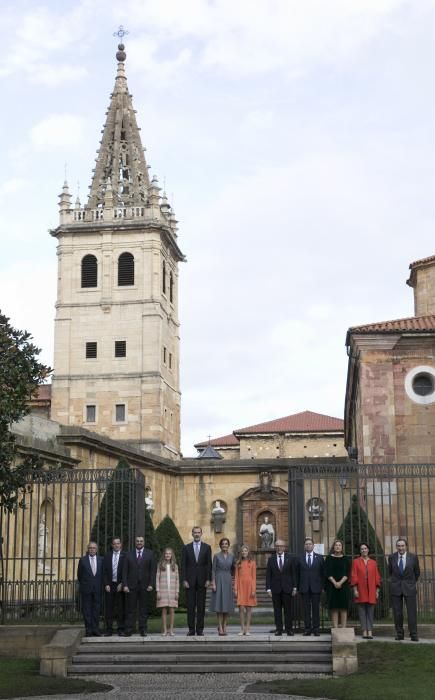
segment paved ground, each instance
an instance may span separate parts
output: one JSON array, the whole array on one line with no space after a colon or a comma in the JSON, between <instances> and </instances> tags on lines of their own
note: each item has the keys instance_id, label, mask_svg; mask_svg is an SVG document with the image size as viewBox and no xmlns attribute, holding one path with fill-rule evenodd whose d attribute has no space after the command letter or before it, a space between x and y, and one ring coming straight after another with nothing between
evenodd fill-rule
<instances>
[{"instance_id":1,"label":"paved ground","mask_svg":"<svg viewBox=\"0 0 435 700\"><path fill-rule=\"evenodd\" d=\"M297 700L307 700L297 696L256 693L244 694L246 686L257 681L277 680L277 678L290 679L296 677L290 674L263 674L247 673L245 674L197 674L193 675L185 674L136 674L96 675L93 679L99 681L112 684L114 689L108 693L95 693L85 697L89 700L139 700L143 697L147 700L228 700L239 697L248 700ZM78 695L50 695L50 700L76 700L86 696Z\"/></svg>"}]
</instances>

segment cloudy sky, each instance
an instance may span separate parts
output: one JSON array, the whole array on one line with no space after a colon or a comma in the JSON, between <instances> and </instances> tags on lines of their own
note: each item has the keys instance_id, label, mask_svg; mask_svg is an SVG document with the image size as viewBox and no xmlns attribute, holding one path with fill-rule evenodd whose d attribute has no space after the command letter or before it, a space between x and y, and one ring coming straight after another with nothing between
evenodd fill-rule
<instances>
[{"instance_id":1,"label":"cloudy sky","mask_svg":"<svg viewBox=\"0 0 435 700\"><path fill-rule=\"evenodd\" d=\"M116 40L111 36L121 23L128 29L126 70L152 174L164 179L180 223L179 243L189 262L182 265L180 295L183 453L194 454L193 443L241 427L308 409L342 417L346 372L345 333L350 325L413 315L412 291L405 285L409 262L435 253L435 0L128 0L18 1L2 6L1 125L3 166L0 175L0 307L17 326L31 330L46 362L51 364L56 276L55 242L47 232L58 222L57 201L66 170L72 191L85 199L115 72Z\"/></svg>"}]
</instances>

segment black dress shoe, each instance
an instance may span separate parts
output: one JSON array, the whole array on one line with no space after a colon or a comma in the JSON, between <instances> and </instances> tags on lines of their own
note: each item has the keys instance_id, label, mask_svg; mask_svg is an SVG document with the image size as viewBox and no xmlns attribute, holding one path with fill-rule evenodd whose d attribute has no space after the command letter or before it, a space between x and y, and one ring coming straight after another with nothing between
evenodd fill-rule
<instances>
[{"instance_id":1,"label":"black dress shoe","mask_svg":"<svg viewBox=\"0 0 435 700\"><path fill-rule=\"evenodd\" d=\"M288 631L287 632L287 636L294 636L294 631L292 630Z\"/></svg>"},{"instance_id":2,"label":"black dress shoe","mask_svg":"<svg viewBox=\"0 0 435 700\"><path fill-rule=\"evenodd\" d=\"M139 634L140 634L141 637L146 637L147 635L147 631L145 630L141 630Z\"/></svg>"},{"instance_id":3,"label":"black dress shoe","mask_svg":"<svg viewBox=\"0 0 435 700\"><path fill-rule=\"evenodd\" d=\"M132 636L132 632L124 632L122 636L126 637L130 637Z\"/></svg>"},{"instance_id":4,"label":"black dress shoe","mask_svg":"<svg viewBox=\"0 0 435 700\"><path fill-rule=\"evenodd\" d=\"M105 637L111 637L113 634L113 632L111 631L106 631L104 634Z\"/></svg>"},{"instance_id":5,"label":"black dress shoe","mask_svg":"<svg viewBox=\"0 0 435 700\"><path fill-rule=\"evenodd\" d=\"M275 631L274 635L277 636L282 636L282 631L277 631L279 630Z\"/></svg>"},{"instance_id":6,"label":"black dress shoe","mask_svg":"<svg viewBox=\"0 0 435 700\"><path fill-rule=\"evenodd\" d=\"M304 632L303 635L304 636L311 636L311 631L308 630Z\"/></svg>"},{"instance_id":7,"label":"black dress shoe","mask_svg":"<svg viewBox=\"0 0 435 700\"><path fill-rule=\"evenodd\" d=\"M395 638L396 641L402 641L404 640L404 636L398 635L396 635Z\"/></svg>"},{"instance_id":8,"label":"black dress shoe","mask_svg":"<svg viewBox=\"0 0 435 700\"><path fill-rule=\"evenodd\" d=\"M411 636L411 641L416 642L420 641L418 640L420 639L416 636L415 635Z\"/></svg>"},{"instance_id":9,"label":"black dress shoe","mask_svg":"<svg viewBox=\"0 0 435 700\"><path fill-rule=\"evenodd\" d=\"M320 636L320 632L318 631L314 631L314 636L318 637Z\"/></svg>"},{"instance_id":10,"label":"black dress shoe","mask_svg":"<svg viewBox=\"0 0 435 700\"><path fill-rule=\"evenodd\" d=\"M187 636L195 636L195 632L190 630L189 631L187 634Z\"/></svg>"},{"instance_id":11,"label":"black dress shoe","mask_svg":"<svg viewBox=\"0 0 435 700\"><path fill-rule=\"evenodd\" d=\"M198 631L197 633L196 631L196 636L204 636L204 632L202 631Z\"/></svg>"},{"instance_id":12,"label":"black dress shoe","mask_svg":"<svg viewBox=\"0 0 435 700\"><path fill-rule=\"evenodd\" d=\"M98 630L93 632L92 636L97 637L101 637L103 636L101 632Z\"/></svg>"}]
</instances>

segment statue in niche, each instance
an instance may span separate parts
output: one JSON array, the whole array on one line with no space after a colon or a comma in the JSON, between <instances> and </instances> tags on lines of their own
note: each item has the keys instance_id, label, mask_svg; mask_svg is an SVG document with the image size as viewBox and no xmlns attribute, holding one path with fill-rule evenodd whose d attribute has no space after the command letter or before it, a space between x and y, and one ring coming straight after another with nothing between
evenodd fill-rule
<instances>
[{"instance_id":1,"label":"statue in niche","mask_svg":"<svg viewBox=\"0 0 435 700\"><path fill-rule=\"evenodd\" d=\"M47 543L48 539L49 531L48 527L46 523L45 513L42 513L40 519L38 530L38 571L41 572L50 573L50 567L44 563L47 556Z\"/></svg>"},{"instance_id":2,"label":"statue in niche","mask_svg":"<svg viewBox=\"0 0 435 700\"><path fill-rule=\"evenodd\" d=\"M259 534L262 541L262 548L269 549L274 547L275 537L275 533L273 525L269 520L269 516L265 515L264 520L260 527Z\"/></svg>"},{"instance_id":3,"label":"statue in niche","mask_svg":"<svg viewBox=\"0 0 435 700\"><path fill-rule=\"evenodd\" d=\"M212 514L221 514L225 513L225 509L222 507L221 502L220 500L216 500L215 503L215 504L212 510Z\"/></svg>"},{"instance_id":4,"label":"statue in niche","mask_svg":"<svg viewBox=\"0 0 435 700\"><path fill-rule=\"evenodd\" d=\"M213 505L211 513L211 521L214 527L214 532L218 533L222 532L223 526L225 522L226 518L225 519L226 510L222 505L220 500L216 500Z\"/></svg>"},{"instance_id":5,"label":"statue in niche","mask_svg":"<svg viewBox=\"0 0 435 700\"><path fill-rule=\"evenodd\" d=\"M152 490L150 487L146 487L145 492L145 506L148 511L149 511L151 515L154 511L154 507Z\"/></svg>"}]
</instances>

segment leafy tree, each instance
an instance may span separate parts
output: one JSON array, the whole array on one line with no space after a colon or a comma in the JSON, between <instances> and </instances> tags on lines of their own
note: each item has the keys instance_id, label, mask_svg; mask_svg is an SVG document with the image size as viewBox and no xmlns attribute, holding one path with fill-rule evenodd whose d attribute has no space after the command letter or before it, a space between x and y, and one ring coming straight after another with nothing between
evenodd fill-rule
<instances>
[{"instance_id":1,"label":"leafy tree","mask_svg":"<svg viewBox=\"0 0 435 700\"><path fill-rule=\"evenodd\" d=\"M50 375L51 369L38 361L40 350L31 342L32 337L29 332L16 329L10 324L10 319L0 312L0 507L10 512L25 505L25 494L30 491L32 479L43 476L47 473L40 459L35 455L28 455L20 461L15 438L10 429L12 424L23 418L30 410L28 402L39 386Z\"/></svg>"},{"instance_id":2,"label":"leafy tree","mask_svg":"<svg viewBox=\"0 0 435 700\"><path fill-rule=\"evenodd\" d=\"M121 459L118 463L108 484L92 528L91 539L97 543L101 553L110 549L111 542L113 537L120 537L125 550L134 547L133 537L134 538L132 518L135 504L135 483L132 470L127 460Z\"/></svg>"},{"instance_id":3,"label":"leafy tree","mask_svg":"<svg viewBox=\"0 0 435 700\"><path fill-rule=\"evenodd\" d=\"M172 548L175 554L180 575L179 607L186 607L185 590L181 581L181 563L183 544L184 544L180 534L173 520L172 520L167 514L157 527L155 532L161 551L168 547Z\"/></svg>"},{"instance_id":4,"label":"leafy tree","mask_svg":"<svg viewBox=\"0 0 435 700\"><path fill-rule=\"evenodd\" d=\"M347 555L354 557L360 555L360 545L363 541L368 545L371 558L375 559L382 577L382 584L380 594L380 605L376 610L377 616L382 616L382 610L386 615L388 612L388 597L386 584L387 570L385 553L377 534L370 521L367 513L361 505L356 494L353 494L350 507L341 526L337 532L336 539L342 540L344 544L344 550Z\"/></svg>"}]
</instances>

